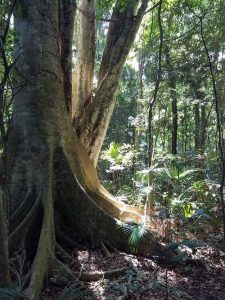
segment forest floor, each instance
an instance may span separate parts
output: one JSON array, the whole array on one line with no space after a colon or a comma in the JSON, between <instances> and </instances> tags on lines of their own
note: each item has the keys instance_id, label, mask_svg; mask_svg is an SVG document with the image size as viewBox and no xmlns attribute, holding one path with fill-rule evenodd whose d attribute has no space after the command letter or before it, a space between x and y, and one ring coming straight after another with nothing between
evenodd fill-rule
<instances>
[{"instance_id":1,"label":"forest floor","mask_svg":"<svg viewBox=\"0 0 225 300\"><path fill-rule=\"evenodd\" d=\"M99 280L88 282L80 281L78 276L77 280L73 282L68 282L66 288L62 289L54 285L54 279L50 279L43 293L43 299L47 300L71 300L75 299L86 300L113 300L138 299L142 300L153 299L167 299L220 300L225 299L225 253L222 246L222 235L220 230L216 230L206 224L202 225L194 224L198 230L194 231L192 227L181 227L174 230L170 231L170 240L177 241L185 240L201 242L201 247L197 247L193 249L183 246L182 253L185 254L179 264L173 265L169 264L165 261L160 263L157 257L144 258L145 257L116 252L106 255L105 251L99 250L74 249L71 255L70 267L75 271L93 273L101 271L102 272L118 269L119 271L114 278L107 279L104 275L100 276ZM162 242L165 242L166 238L162 238Z\"/></svg>"}]
</instances>

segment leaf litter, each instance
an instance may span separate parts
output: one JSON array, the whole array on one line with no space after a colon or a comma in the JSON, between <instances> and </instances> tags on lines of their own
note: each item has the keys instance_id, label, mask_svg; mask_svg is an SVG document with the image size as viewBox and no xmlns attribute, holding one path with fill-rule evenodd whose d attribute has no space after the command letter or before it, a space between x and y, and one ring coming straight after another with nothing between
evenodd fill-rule
<instances>
[{"instance_id":1,"label":"leaf litter","mask_svg":"<svg viewBox=\"0 0 225 300\"><path fill-rule=\"evenodd\" d=\"M140 300L177 299L221 300L225 299L225 254L221 242L221 233L212 229L203 233L190 233L183 228L184 231L182 236L189 240L205 242L205 246L196 249L186 255L192 259L176 265L169 265L162 263L155 257L145 257L123 253L116 252L107 257L101 248L96 250L79 249L75 249L71 254L70 268L75 271L90 272L108 271L127 267L126 271L118 277L112 279L108 279L103 276L100 280L91 282L82 282L82 289L77 289L77 285L73 288L74 282L68 282L67 288L70 292L66 294L65 287L57 287L49 281L43 293L42 299L46 300L50 300L60 299L65 300L69 299L88 300ZM182 251L186 252L185 246ZM178 244L181 241L177 240Z\"/></svg>"}]
</instances>

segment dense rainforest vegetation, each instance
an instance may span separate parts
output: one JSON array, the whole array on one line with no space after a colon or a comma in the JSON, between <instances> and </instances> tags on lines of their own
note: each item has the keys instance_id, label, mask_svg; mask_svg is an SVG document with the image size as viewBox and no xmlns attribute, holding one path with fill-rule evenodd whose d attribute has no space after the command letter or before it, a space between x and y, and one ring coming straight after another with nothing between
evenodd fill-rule
<instances>
[{"instance_id":1,"label":"dense rainforest vegetation","mask_svg":"<svg viewBox=\"0 0 225 300\"><path fill-rule=\"evenodd\" d=\"M225 66L225 0L101 0L1 0L0 5L0 299L171 299L223 299L225 291L224 281L225 277L225 210L224 197L225 163L224 128Z\"/></svg>"}]
</instances>

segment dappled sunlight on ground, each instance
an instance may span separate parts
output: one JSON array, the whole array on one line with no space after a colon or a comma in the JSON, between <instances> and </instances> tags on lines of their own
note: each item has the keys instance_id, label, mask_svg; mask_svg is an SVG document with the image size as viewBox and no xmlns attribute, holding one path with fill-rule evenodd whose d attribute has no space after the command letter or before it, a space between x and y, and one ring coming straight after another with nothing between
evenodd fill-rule
<instances>
[{"instance_id":1,"label":"dappled sunlight on ground","mask_svg":"<svg viewBox=\"0 0 225 300\"><path fill-rule=\"evenodd\" d=\"M185 230L184 235L186 239L191 238L197 240L204 238L205 243L203 247L196 248L188 251L188 258L176 265L168 264L166 260L162 261L157 257L145 257L116 252L109 250L110 256L107 255L103 249L94 250L80 249L75 249L70 254L71 259L68 263L73 271L80 272L101 272L118 269L125 269L118 277L107 279L103 274L98 281L86 282L82 282L81 294L77 293L76 287L69 296L65 294L65 289L53 285L50 280L48 286L44 292L43 299L78 299L83 300L87 299L112 300L138 299L143 300L152 299L205 299L220 300L225 299L225 253L222 249L222 242L213 240L213 236L218 239L220 236L220 231L206 234L204 237L202 233L196 234L188 232L187 228L179 228L180 231ZM72 285L73 288L74 283L68 281L68 287ZM64 291L64 296L60 298L60 296ZM79 277L77 281L79 284Z\"/></svg>"}]
</instances>

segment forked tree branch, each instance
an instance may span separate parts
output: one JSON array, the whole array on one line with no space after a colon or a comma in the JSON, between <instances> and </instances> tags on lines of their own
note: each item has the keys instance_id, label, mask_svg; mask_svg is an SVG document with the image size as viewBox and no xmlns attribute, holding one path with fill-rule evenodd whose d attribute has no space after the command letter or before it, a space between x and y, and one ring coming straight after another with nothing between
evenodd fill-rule
<instances>
[{"instance_id":1,"label":"forked tree branch","mask_svg":"<svg viewBox=\"0 0 225 300\"><path fill-rule=\"evenodd\" d=\"M90 14L86 11L77 6L77 10L84 15L91 19L94 19L98 21L107 22L117 22L118 20L119 19L114 19L110 18L112 19L104 18L99 18ZM160 1L159 1L147 10L144 13L144 15L150 12L156 8L160 3ZM134 19L138 16L133 16L133 20Z\"/></svg>"}]
</instances>

